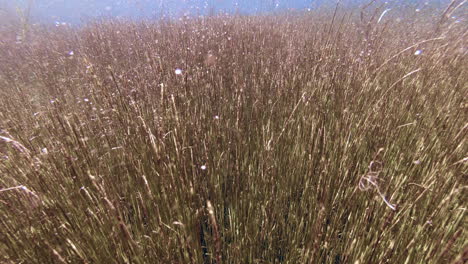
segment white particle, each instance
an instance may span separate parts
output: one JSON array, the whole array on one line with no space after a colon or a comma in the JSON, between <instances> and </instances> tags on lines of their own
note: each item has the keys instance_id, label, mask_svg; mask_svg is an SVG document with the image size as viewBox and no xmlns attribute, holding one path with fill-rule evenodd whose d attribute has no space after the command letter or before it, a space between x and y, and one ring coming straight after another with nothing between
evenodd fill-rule
<instances>
[{"instance_id":1,"label":"white particle","mask_svg":"<svg viewBox=\"0 0 468 264\"><path fill-rule=\"evenodd\" d=\"M215 114L214 119L219 119L219 117L220 116L216 115Z\"/></svg>"},{"instance_id":2,"label":"white particle","mask_svg":"<svg viewBox=\"0 0 468 264\"><path fill-rule=\"evenodd\" d=\"M177 75L181 75L182 74L182 70L178 68L175 70L175 74Z\"/></svg>"},{"instance_id":3,"label":"white particle","mask_svg":"<svg viewBox=\"0 0 468 264\"><path fill-rule=\"evenodd\" d=\"M204 165L203 164L200 168L203 170L206 170L207 167Z\"/></svg>"},{"instance_id":4,"label":"white particle","mask_svg":"<svg viewBox=\"0 0 468 264\"><path fill-rule=\"evenodd\" d=\"M422 50L415 50L417 51L413 54L417 56L421 54L422 54Z\"/></svg>"},{"instance_id":5,"label":"white particle","mask_svg":"<svg viewBox=\"0 0 468 264\"><path fill-rule=\"evenodd\" d=\"M106 6L105 9L107 11L109 11L113 8L110 6Z\"/></svg>"},{"instance_id":6,"label":"white particle","mask_svg":"<svg viewBox=\"0 0 468 264\"><path fill-rule=\"evenodd\" d=\"M85 103L86 102L89 102L89 99L88 98L84 98Z\"/></svg>"},{"instance_id":7,"label":"white particle","mask_svg":"<svg viewBox=\"0 0 468 264\"><path fill-rule=\"evenodd\" d=\"M419 8L414 11L416 12L420 12L420 9Z\"/></svg>"},{"instance_id":8,"label":"white particle","mask_svg":"<svg viewBox=\"0 0 468 264\"><path fill-rule=\"evenodd\" d=\"M68 55L73 56L74 55L74 51L70 51L68 54Z\"/></svg>"},{"instance_id":9,"label":"white particle","mask_svg":"<svg viewBox=\"0 0 468 264\"><path fill-rule=\"evenodd\" d=\"M16 44L21 44L22 42L22 36L21 35L17 35L16 38Z\"/></svg>"}]
</instances>

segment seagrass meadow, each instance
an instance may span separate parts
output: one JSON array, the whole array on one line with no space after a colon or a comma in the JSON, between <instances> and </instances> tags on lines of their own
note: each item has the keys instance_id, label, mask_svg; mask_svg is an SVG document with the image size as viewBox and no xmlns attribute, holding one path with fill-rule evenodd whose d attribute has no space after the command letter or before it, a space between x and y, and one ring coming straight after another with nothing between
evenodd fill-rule
<instances>
[{"instance_id":1,"label":"seagrass meadow","mask_svg":"<svg viewBox=\"0 0 468 264\"><path fill-rule=\"evenodd\" d=\"M3 32L0 43L0 263L353 263L466 263L468 256L466 228L468 103L467 25L459 1L445 9L395 10L382 15L384 9L374 4L355 9L333 8L305 12L291 11L273 15L216 15L203 17L136 21L113 19L98 20L78 27L33 25L23 27L22 38L16 39L8 32Z\"/></svg>"}]
</instances>

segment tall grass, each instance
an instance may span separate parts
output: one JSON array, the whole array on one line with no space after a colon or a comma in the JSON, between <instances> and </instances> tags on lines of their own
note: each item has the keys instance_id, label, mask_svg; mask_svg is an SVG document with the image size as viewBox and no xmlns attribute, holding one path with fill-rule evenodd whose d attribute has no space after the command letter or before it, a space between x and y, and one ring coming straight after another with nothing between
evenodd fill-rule
<instances>
[{"instance_id":1,"label":"tall grass","mask_svg":"<svg viewBox=\"0 0 468 264\"><path fill-rule=\"evenodd\" d=\"M330 10L326 12L288 13L272 16L227 16L140 22L110 20L91 23L81 27L31 28L28 42L16 43L4 38L0 44L0 263L463 263L467 260L466 223L467 88L466 25L450 18L437 20L427 15L397 17L390 12L377 24L382 10L371 6L360 10Z\"/></svg>"}]
</instances>

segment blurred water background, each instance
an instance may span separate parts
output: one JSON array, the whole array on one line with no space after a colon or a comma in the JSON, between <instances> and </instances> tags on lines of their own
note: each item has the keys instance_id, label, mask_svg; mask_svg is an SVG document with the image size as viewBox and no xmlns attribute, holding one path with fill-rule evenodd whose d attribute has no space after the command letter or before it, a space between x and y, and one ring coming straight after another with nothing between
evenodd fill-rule
<instances>
[{"instance_id":1,"label":"blurred water background","mask_svg":"<svg viewBox=\"0 0 468 264\"><path fill-rule=\"evenodd\" d=\"M99 18L122 18L143 19L166 18L176 18L184 16L204 16L222 13L250 15L255 14L268 14L287 11L306 11L326 6L335 5L339 2L341 7L353 7L372 2L371 0L254 0L0 0L0 21L2 25L11 24L26 17L31 23L54 23L64 25L79 25L91 20ZM440 7L446 4L451 0L390 0L383 3L391 8L411 5L414 10L418 11L428 8Z\"/></svg>"}]
</instances>

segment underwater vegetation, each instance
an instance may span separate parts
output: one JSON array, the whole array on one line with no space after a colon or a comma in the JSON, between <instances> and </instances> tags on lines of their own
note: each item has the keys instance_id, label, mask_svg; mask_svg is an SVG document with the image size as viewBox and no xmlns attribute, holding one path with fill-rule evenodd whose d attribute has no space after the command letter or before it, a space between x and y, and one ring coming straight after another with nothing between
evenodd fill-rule
<instances>
[{"instance_id":1,"label":"underwater vegetation","mask_svg":"<svg viewBox=\"0 0 468 264\"><path fill-rule=\"evenodd\" d=\"M467 161L467 25L461 11L463 1L454 1L443 9L390 9L372 0L369 5L347 10L337 5L332 8L283 12L272 15L217 15L201 17L136 21L121 19L97 20L78 27L66 25L31 25L17 38L18 31L4 31L0 38L0 263L386 263L466 263L468 256L466 233Z\"/></svg>"}]
</instances>

